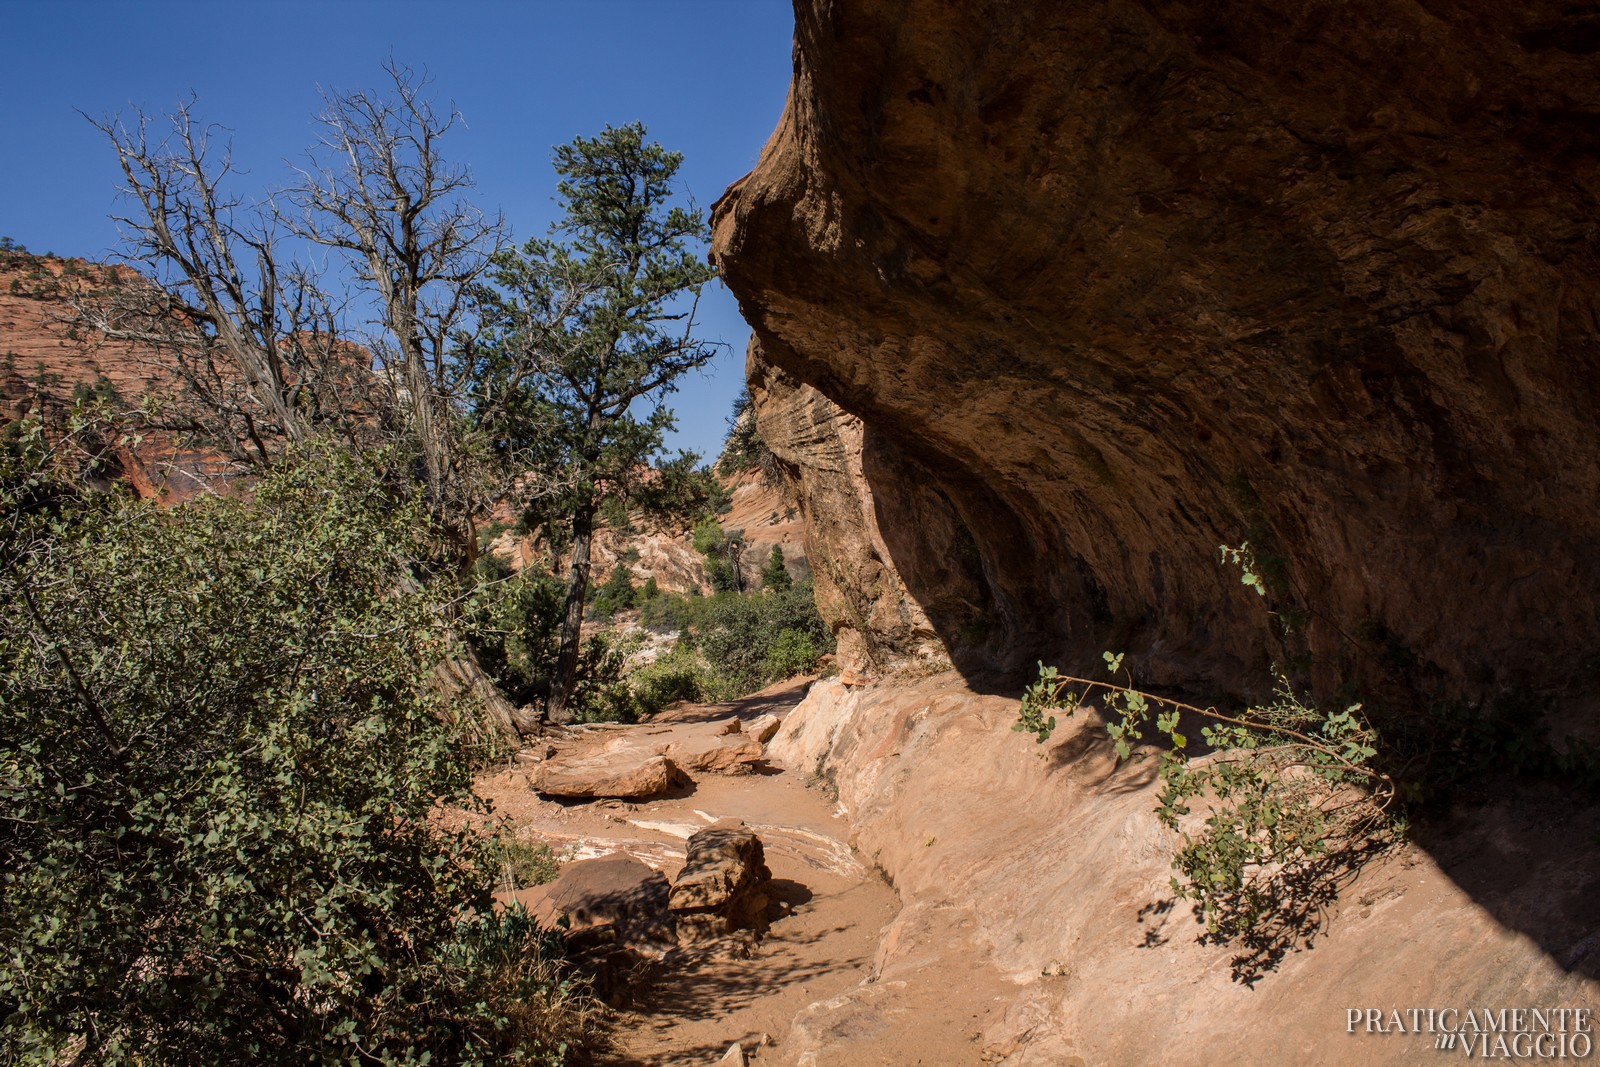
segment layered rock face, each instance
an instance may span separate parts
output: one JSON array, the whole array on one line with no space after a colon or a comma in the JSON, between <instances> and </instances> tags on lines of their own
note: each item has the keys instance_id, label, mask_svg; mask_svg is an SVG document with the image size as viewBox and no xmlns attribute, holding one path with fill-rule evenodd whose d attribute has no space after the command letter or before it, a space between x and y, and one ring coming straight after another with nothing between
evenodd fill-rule
<instances>
[{"instance_id":1,"label":"layered rock face","mask_svg":"<svg viewBox=\"0 0 1600 1067\"><path fill-rule=\"evenodd\" d=\"M717 204L715 256L757 334L751 377L762 433L813 485L871 517L835 549L885 580L835 583L834 623L867 635L884 612L910 641L925 618L971 677L988 667L1013 677L1036 657L1087 660L1108 646L1135 652L1148 680L1247 688L1277 656L1269 611L1302 616L1296 646L1332 678L1382 675L1385 663L1431 666L1456 690L1595 685L1590 662L1600 634L1600 266L1597 243L1600 136L1600 13L1561 3L1134 3L1063 5L1042 0L797 0L795 77L784 116L756 169ZM859 475L802 457L795 409L833 403L859 438ZM1258 599L1218 557L1218 546L1250 542L1274 595Z\"/></svg>"},{"instance_id":2,"label":"layered rock face","mask_svg":"<svg viewBox=\"0 0 1600 1067\"><path fill-rule=\"evenodd\" d=\"M99 394L119 405L133 405L146 393L162 393L176 388L176 382L150 354L125 344L78 338L71 329L73 293L109 284L146 284L130 270L86 261L31 255L25 252L0 252L0 423L30 414L52 420L66 416L76 396ZM116 446L106 455L107 467L94 479L103 486L122 479L141 497L174 504L207 493L225 492L239 480L240 472L220 454L171 433L154 432L143 435L137 444Z\"/></svg>"},{"instance_id":3,"label":"layered rock face","mask_svg":"<svg viewBox=\"0 0 1600 1067\"><path fill-rule=\"evenodd\" d=\"M909 593L876 517L875 494L866 474L868 465L881 466L881 460L868 447L868 438L860 419L848 415L814 388L802 384L761 360L758 342L753 340L746 366L762 436L779 460L805 520L805 555L811 567L819 610L835 632L839 660L855 670L880 668L913 658L939 654L938 638L919 602ZM955 596L974 583L953 582ZM920 560L935 566L939 560L925 553ZM918 558L906 558L902 565L916 566ZM887 485L878 495L892 491Z\"/></svg>"}]
</instances>

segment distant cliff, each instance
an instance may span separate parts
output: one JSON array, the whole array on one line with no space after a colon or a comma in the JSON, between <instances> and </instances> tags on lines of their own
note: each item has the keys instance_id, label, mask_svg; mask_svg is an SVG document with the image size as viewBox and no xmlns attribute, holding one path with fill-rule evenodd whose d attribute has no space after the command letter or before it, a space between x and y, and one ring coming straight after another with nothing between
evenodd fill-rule
<instances>
[{"instance_id":1,"label":"distant cliff","mask_svg":"<svg viewBox=\"0 0 1600 1067\"><path fill-rule=\"evenodd\" d=\"M1036 658L1087 661L1109 646L1134 652L1148 681L1257 690L1272 659L1316 664L1322 678L1380 684L1398 672L1461 692L1595 689L1600 638L1600 125L1600 13L1560 3L1140 3L1057 4L1042 0L798 0L793 88L759 165L715 206L715 258L757 334L749 366L762 431L789 466L810 512L835 517L812 531L822 606L859 658L913 654L936 634L970 676L1020 677ZM1219 557L1218 545L1252 544L1272 596L1259 599Z\"/></svg>"},{"instance_id":2,"label":"distant cliff","mask_svg":"<svg viewBox=\"0 0 1600 1067\"><path fill-rule=\"evenodd\" d=\"M177 383L149 351L79 335L73 328L73 297L107 286L149 284L132 270L89 261L36 255L17 250L0 252L0 424L28 413L53 418L66 414L76 399L95 396L122 410L131 410L147 394L174 391ZM174 433L151 432L134 444L112 448L98 481L126 481L140 496L173 503L210 491L222 491L242 473L219 452Z\"/></svg>"}]
</instances>

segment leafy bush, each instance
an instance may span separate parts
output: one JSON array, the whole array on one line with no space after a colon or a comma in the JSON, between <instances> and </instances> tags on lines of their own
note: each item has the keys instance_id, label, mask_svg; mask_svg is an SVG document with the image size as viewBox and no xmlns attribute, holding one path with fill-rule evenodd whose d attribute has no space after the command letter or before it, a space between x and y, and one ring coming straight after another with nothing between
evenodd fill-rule
<instances>
[{"instance_id":1,"label":"leafy bush","mask_svg":"<svg viewBox=\"0 0 1600 1067\"><path fill-rule=\"evenodd\" d=\"M577 683L569 703L577 722L635 722L638 714L627 679L627 657L639 647L638 636L602 631L585 640L581 648L577 673Z\"/></svg>"},{"instance_id":2,"label":"leafy bush","mask_svg":"<svg viewBox=\"0 0 1600 1067\"><path fill-rule=\"evenodd\" d=\"M692 538L694 547L706 557L706 566L711 586L715 592L742 592L745 584L740 569L743 546L743 532L739 530L725 531L716 518L706 517L694 527Z\"/></svg>"},{"instance_id":3,"label":"leafy bush","mask_svg":"<svg viewBox=\"0 0 1600 1067\"><path fill-rule=\"evenodd\" d=\"M689 642L678 642L669 652L650 664L635 670L629 678L634 701L639 715L651 715L678 701L703 701L724 699L723 691L701 654Z\"/></svg>"},{"instance_id":4,"label":"leafy bush","mask_svg":"<svg viewBox=\"0 0 1600 1067\"><path fill-rule=\"evenodd\" d=\"M507 892L545 884L555 879L559 873L561 862L560 858L549 844L542 842L535 844L523 841L506 832L497 839L500 867L499 887Z\"/></svg>"},{"instance_id":5,"label":"leafy bush","mask_svg":"<svg viewBox=\"0 0 1600 1067\"><path fill-rule=\"evenodd\" d=\"M789 589L756 596L722 593L703 602L696 612L696 640L712 668L741 692L753 691L765 683L813 669L818 658L833 647L830 633L817 612L809 583L800 583Z\"/></svg>"},{"instance_id":6,"label":"leafy bush","mask_svg":"<svg viewBox=\"0 0 1600 1067\"><path fill-rule=\"evenodd\" d=\"M639 624L648 630L659 633L681 632L690 625L694 612L692 605L697 599L671 593L660 593L656 596L646 599L640 609Z\"/></svg>"},{"instance_id":7,"label":"leafy bush","mask_svg":"<svg viewBox=\"0 0 1600 1067\"><path fill-rule=\"evenodd\" d=\"M556 665L566 590L560 579L532 567L516 573L495 556L480 557L477 567L477 585L463 626L483 668L509 698L519 704L536 704L544 700ZM635 713L625 680L625 659L633 647L615 634L598 633L584 642L580 654L574 691L570 700L579 721L633 721ZM596 590L595 612L613 610L617 574L626 582L625 568L617 568L611 581Z\"/></svg>"},{"instance_id":8,"label":"leafy bush","mask_svg":"<svg viewBox=\"0 0 1600 1067\"><path fill-rule=\"evenodd\" d=\"M775 680L807 673L814 669L821 654L812 633L794 629L782 629L768 648L762 664L762 673L766 678Z\"/></svg>"},{"instance_id":9,"label":"leafy bush","mask_svg":"<svg viewBox=\"0 0 1600 1067\"><path fill-rule=\"evenodd\" d=\"M481 553L487 552L490 545L511 527L508 523L498 520L493 520L477 530L477 550Z\"/></svg>"},{"instance_id":10,"label":"leafy bush","mask_svg":"<svg viewBox=\"0 0 1600 1067\"><path fill-rule=\"evenodd\" d=\"M719 521L714 516L707 516L699 521L694 527L692 533L692 541L694 549L704 555L709 554L721 548L727 537Z\"/></svg>"},{"instance_id":11,"label":"leafy bush","mask_svg":"<svg viewBox=\"0 0 1600 1067\"><path fill-rule=\"evenodd\" d=\"M508 698L518 704L530 704L542 699L556 662L565 591L562 581L533 566L515 573L498 556L481 556L475 568L478 584L463 627L484 670L493 678Z\"/></svg>"},{"instance_id":12,"label":"leafy bush","mask_svg":"<svg viewBox=\"0 0 1600 1067\"><path fill-rule=\"evenodd\" d=\"M618 497L607 497L600 503L597 514L604 526L614 531L625 533L631 531L628 508L626 502Z\"/></svg>"},{"instance_id":13,"label":"leafy bush","mask_svg":"<svg viewBox=\"0 0 1600 1067\"><path fill-rule=\"evenodd\" d=\"M1240 941L1246 950L1234 960L1236 979L1251 981L1296 943L1312 936L1340 885L1360 866L1404 835L1393 780L1376 767L1376 736L1356 705L1325 713L1304 702L1281 677L1274 700L1231 714L1140 691L1124 671L1126 684L1064 676L1041 664L1039 678L1025 693L1014 729L1047 741L1056 727L1055 708L1070 714L1097 695L1110 719L1106 726L1119 760L1130 759L1151 721L1171 745L1160 754L1158 820L1179 835L1172 889L1178 898L1196 901L1204 913L1208 936L1222 943ZM1197 725L1211 753L1191 760L1186 732ZM1123 656L1107 652L1104 659L1112 676L1123 670ZM1196 802L1207 812L1203 825L1188 820Z\"/></svg>"},{"instance_id":14,"label":"leafy bush","mask_svg":"<svg viewBox=\"0 0 1600 1067\"><path fill-rule=\"evenodd\" d=\"M0 932L1 1061L16 1063L557 1063L594 1036L594 1019L566 978L554 943L519 915L496 915L488 897L500 871L492 841L440 811L481 808L456 749L462 708L429 683L450 636L417 564L429 557L424 511L342 453L313 447L261 481L252 500L204 500L166 513L126 499L82 498L45 475L38 434L23 434L0 461Z\"/></svg>"}]
</instances>

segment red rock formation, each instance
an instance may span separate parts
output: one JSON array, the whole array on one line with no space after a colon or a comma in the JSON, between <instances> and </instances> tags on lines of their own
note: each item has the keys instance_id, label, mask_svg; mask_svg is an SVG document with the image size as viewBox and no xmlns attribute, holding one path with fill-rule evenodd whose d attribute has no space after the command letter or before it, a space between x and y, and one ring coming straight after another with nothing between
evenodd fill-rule
<instances>
[{"instance_id":1,"label":"red rock formation","mask_svg":"<svg viewBox=\"0 0 1600 1067\"><path fill-rule=\"evenodd\" d=\"M1255 941L1207 944L1188 902L1173 899L1169 888L1174 837L1154 816L1161 784L1150 760L1118 763L1097 714L1067 719L1046 747L1004 728L1016 713L1014 700L979 695L943 675L908 687L852 689L826 679L789 715L769 751L774 762L830 781L861 857L890 878L904 906L884 935L871 982L810 1007L782 1043L785 1063L896 1062L862 1020L901 1017L922 998L948 996L951 983L978 982L989 964L1012 979L966 1061L1013 1067L1084 1064L1214 1067L1218 1065L1410 1065L1447 1062L1430 1033L1377 1033L1347 1026L1346 1009L1364 1005L1561 1006L1600 1011L1600 960L1592 901L1599 863L1593 850L1572 846L1600 831L1600 812L1555 791L1474 806L1341 885L1339 898L1300 913L1293 905L1258 923ZM1234 975L1265 967L1267 973L1252 985Z\"/></svg>"},{"instance_id":2,"label":"red rock formation","mask_svg":"<svg viewBox=\"0 0 1600 1067\"><path fill-rule=\"evenodd\" d=\"M865 436L861 420L847 414L812 387L801 384L763 361L753 341L747 369L763 436L784 469L805 520L805 552L812 571L819 610L833 628L840 660L848 669L866 670L943 652L924 610L905 588L877 521L874 494L866 479ZM942 595L946 601L976 592L960 571L951 571L929 584L931 599ZM940 557L930 553L921 558L938 567ZM895 489L892 481L881 490L886 495ZM935 526L948 531L948 521Z\"/></svg>"},{"instance_id":3,"label":"red rock formation","mask_svg":"<svg viewBox=\"0 0 1600 1067\"><path fill-rule=\"evenodd\" d=\"M131 406L147 393L176 390L177 382L150 353L130 345L86 339L73 335L70 297L75 289L112 284L145 284L130 268L10 252L0 254L0 422L38 411L61 413L68 409L76 393L107 389L120 404ZM142 497L175 503L206 492L225 491L242 473L219 452L194 445L173 433L150 433L133 445L113 449L111 477L123 479Z\"/></svg>"},{"instance_id":4,"label":"red rock formation","mask_svg":"<svg viewBox=\"0 0 1600 1067\"><path fill-rule=\"evenodd\" d=\"M1595 685L1582 669L1600 643L1600 275L1596 194L1600 178L1600 14L1557 2L1424 4L1360 0L1348 4L1113 0L1088 6L1033 0L797 0L795 76L785 114L755 169L715 207L715 257L760 340L751 379L787 375L860 419L866 500L895 571L968 673L990 664L1019 669L1038 656L1090 659L1107 646L1134 651L1153 680L1241 686L1276 655L1267 609L1310 611L1298 641L1331 676L1379 677L1387 659L1431 665L1457 690ZM1218 559L1218 546L1249 540L1270 560L1274 597L1260 601ZM758 408L764 434L787 420L770 391ZM854 593L858 619L893 588Z\"/></svg>"}]
</instances>

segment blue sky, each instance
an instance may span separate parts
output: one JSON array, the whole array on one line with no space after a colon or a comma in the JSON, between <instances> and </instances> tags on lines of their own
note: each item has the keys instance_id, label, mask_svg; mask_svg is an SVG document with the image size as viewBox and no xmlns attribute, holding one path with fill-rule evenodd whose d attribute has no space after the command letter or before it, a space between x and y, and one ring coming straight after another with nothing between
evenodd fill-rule
<instances>
[{"instance_id":1,"label":"blue sky","mask_svg":"<svg viewBox=\"0 0 1600 1067\"><path fill-rule=\"evenodd\" d=\"M435 99L454 102L468 123L446 143L449 156L473 169L480 206L503 210L519 239L544 231L554 213L550 148L611 125L642 119L655 139L686 156L678 178L705 208L752 166L781 113L791 69L792 12L788 0L381 0L212 0L208 2L84 0L0 0L5 56L0 62L0 142L8 150L0 172L0 232L36 251L103 259L116 245L117 233L107 214L116 206L117 162L107 143L76 111L99 117L135 106L160 114L192 91L199 96L195 114L232 129L236 163L250 171L239 189L257 192L286 181L287 167L313 139L319 86L340 89L379 87L387 57L430 72ZM715 456L733 398L741 386L747 330L730 295L718 284L702 303L702 336L730 345L705 376L691 376L670 402L680 420L674 445Z\"/></svg>"}]
</instances>

